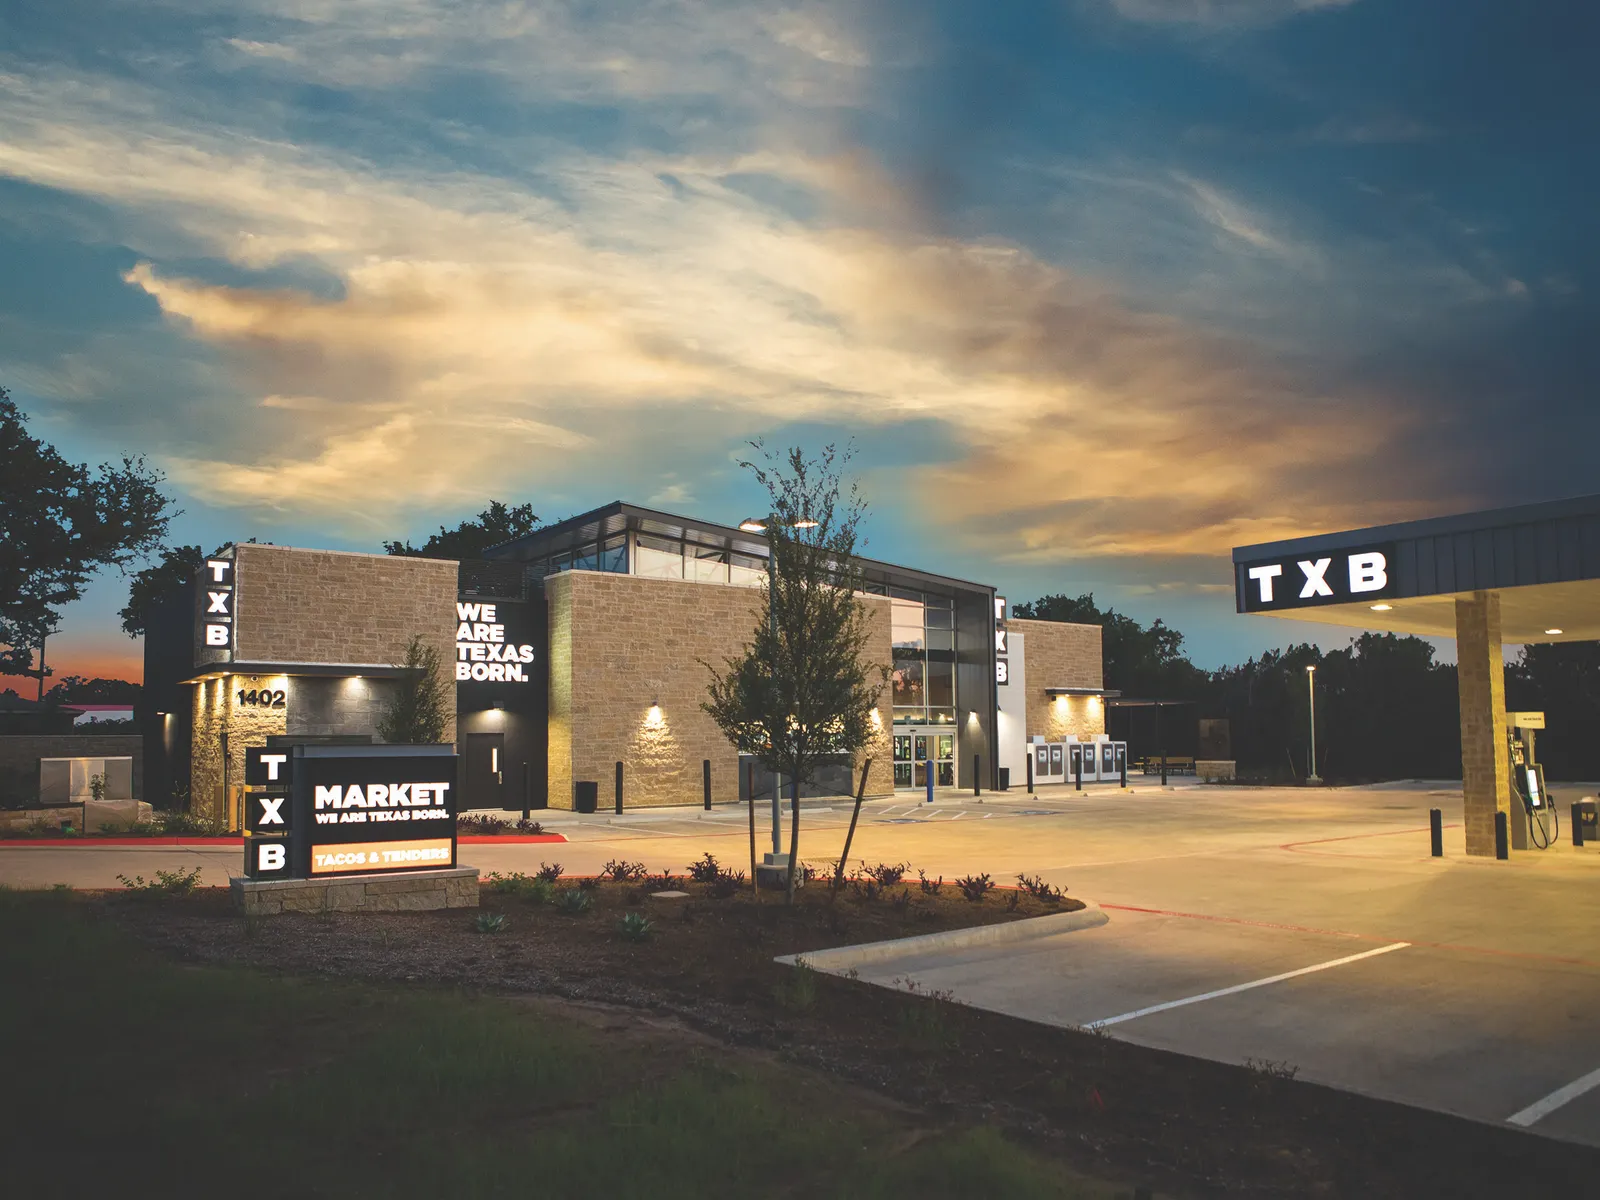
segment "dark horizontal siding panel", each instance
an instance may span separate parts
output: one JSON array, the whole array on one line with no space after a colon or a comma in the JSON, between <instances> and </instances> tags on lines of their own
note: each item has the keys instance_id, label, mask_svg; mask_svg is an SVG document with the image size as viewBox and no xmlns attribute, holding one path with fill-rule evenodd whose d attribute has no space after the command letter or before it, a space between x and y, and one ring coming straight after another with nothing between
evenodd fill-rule
<instances>
[{"instance_id":1,"label":"dark horizontal siding panel","mask_svg":"<svg viewBox=\"0 0 1600 1200\"><path fill-rule=\"evenodd\" d=\"M1515 528L1516 552L1516 581L1518 585L1531 585L1538 582L1538 544L1537 525L1522 525Z\"/></svg>"},{"instance_id":2,"label":"dark horizontal siding panel","mask_svg":"<svg viewBox=\"0 0 1600 1200\"><path fill-rule=\"evenodd\" d=\"M1475 568L1474 543L1475 539L1473 533L1460 533L1451 538L1455 578L1455 586L1453 590L1468 591L1475 590L1480 586Z\"/></svg>"},{"instance_id":3,"label":"dark horizontal siding panel","mask_svg":"<svg viewBox=\"0 0 1600 1200\"><path fill-rule=\"evenodd\" d=\"M1516 586L1516 558L1514 529L1506 528L1492 531L1493 549L1493 572L1494 586L1498 588Z\"/></svg>"},{"instance_id":4,"label":"dark horizontal siding panel","mask_svg":"<svg viewBox=\"0 0 1600 1200\"><path fill-rule=\"evenodd\" d=\"M1556 530L1552 522L1538 525L1538 581L1542 583L1554 581L1558 578L1559 559Z\"/></svg>"},{"instance_id":5,"label":"dark horizontal siding panel","mask_svg":"<svg viewBox=\"0 0 1600 1200\"><path fill-rule=\"evenodd\" d=\"M1582 570L1584 579L1600 577L1600 517L1587 517L1579 520L1580 536L1580 550L1582 558Z\"/></svg>"},{"instance_id":6,"label":"dark horizontal siding panel","mask_svg":"<svg viewBox=\"0 0 1600 1200\"><path fill-rule=\"evenodd\" d=\"M1417 562L1418 556L1417 544L1413 539L1396 543L1395 552L1395 561L1391 564L1392 582L1398 596L1409 597L1419 595Z\"/></svg>"},{"instance_id":7,"label":"dark horizontal siding panel","mask_svg":"<svg viewBox=\"0 0 1600 1200\"><path fill-rule=\"evenodd\" d=\"M1431 539L1433 550L1432 558L1435 566L1435 591L1441 593L1458 591L1454 552L1454 539L1448 535Z\"/></svg>"},{"instance_id":8,"label":"dark horizontal siding panel","mask_svg":"<svg viewBox=\"0 0 1600 1200\"><path fill-rule=\"evenodd\" d=\"M1564 581L1573 581L1583 577L1579 521L1567 518L1557 523L1557 547L1559 580Z\"/></svg>"}]
</instances>

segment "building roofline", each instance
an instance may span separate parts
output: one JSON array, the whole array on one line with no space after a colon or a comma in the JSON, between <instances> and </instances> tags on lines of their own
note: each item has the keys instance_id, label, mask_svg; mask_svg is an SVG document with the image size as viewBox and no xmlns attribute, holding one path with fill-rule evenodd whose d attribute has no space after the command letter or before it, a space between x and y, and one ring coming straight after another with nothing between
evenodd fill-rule
<instances>
[{"instance_id":1,"label":"building roofline","mask_svg":"<svg viewBox=\"0 0 1600 1200\"><path fill-rule=\"evenodd\" d=\"M733 540L764 541L764 535L751 533L721 523L666 512L617 500L514 539L487 548L482 552L490 559L514 548L544 538L556 538L588 524L593 524L612 516L651 521L701 530ZM995 592L993 585L946 575L857 555L855 560L865 568L907 576L909 581L922 580L945 586L953 586L968 590Z\"/></svg>"},{"instance_id":2,"label":"building roofline","mask_svg":"<svg viewBox=\"0 0 1600 1200\"><path fill-rule=\"evenodd\" d=\"M1321 548L1335 550L1383 542L1466 534L1493 529L1586 517L1600 516L1600 493L1561 499L1351 530L1337 531L1233 548L1232 559L1235 564Z\"/></svg>"}]
</instances>

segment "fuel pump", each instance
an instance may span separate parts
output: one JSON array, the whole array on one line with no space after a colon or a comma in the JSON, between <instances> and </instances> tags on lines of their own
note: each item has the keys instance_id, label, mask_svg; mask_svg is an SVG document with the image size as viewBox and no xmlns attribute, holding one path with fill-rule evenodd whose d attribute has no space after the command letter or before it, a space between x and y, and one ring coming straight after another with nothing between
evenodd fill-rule
<instances>
[{"instance_id":1,"label":"fuel pump","mask_svg":"<svg viewBox=\"0 0 1600 1200\"><path fill-rule=\"evenodd\" d=\"M1536 849L1547 849L1559 835L1559 816L1554 803L1547 790L1542 766L1535 759L1535 729L1543 725L1542 714L1510 714L1513 723L1522 718L1538 717L1537 725L1530 719L1526 726L1515 723L1508 729L1509 753L1513 790L1521 801L1526 818L1529 844Z\"/></svg>"}]
</instances>

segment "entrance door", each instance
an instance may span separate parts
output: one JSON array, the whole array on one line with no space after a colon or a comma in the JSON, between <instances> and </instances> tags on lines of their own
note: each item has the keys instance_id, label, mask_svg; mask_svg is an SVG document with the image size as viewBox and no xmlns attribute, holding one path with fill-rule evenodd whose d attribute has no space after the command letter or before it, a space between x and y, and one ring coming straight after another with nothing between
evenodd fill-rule
<instances>
[{"instance_id":1,"label":"entrance door","mask_svg":"<svg viewBox=\"0 0 1600 1200\"><path fill-rule=\"evenodd\" d=\"M897 727L893 737L895 787L900 788L926 789L927 773L931 762L936 787L953 787L955 778L956 735L951 727Z\"/></svg>"},{"instance_id":2,"label":"entrance door","mask_svg":"<svg viewBox=\"0 0 1600 1200\"><path fill-rule=\"evenodd\" d=\"M487 733L467 733L463 766L464 776L460 807L498 809L503 807L505 764L505 735L501 732Z\"/></svg>"}]
</instances>

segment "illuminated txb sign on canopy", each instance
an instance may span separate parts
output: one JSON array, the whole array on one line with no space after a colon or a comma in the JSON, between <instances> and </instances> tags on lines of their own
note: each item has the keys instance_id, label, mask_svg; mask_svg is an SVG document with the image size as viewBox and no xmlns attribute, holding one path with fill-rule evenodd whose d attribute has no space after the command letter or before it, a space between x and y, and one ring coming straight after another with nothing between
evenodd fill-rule
<instances>
[{"instance_id":1,"label":"illuminated txb sign on canopy","mask_svg":"<svg viewBox=\"0 0 1600 1200\"><path fill-rule=\"evenodd\" d=\"M1259 560L1236 565L1236 595L1238 612L1260 612L1379 600L1394 594L1393 546L1383 545Z\"/></svg>"},{"instance_id":2,"label":"illuminated txb sign on canopy","mask_svg":"<svg viewBox=\"0 0 1600 1200\"><path fill-rule=\"evenodd\" d=\"M523 668L534 661L535 653L532 644L516 644L508 640L506 623L498 619L498 604L458 601L456 606L458 622L456 637L456 680L528 683L534 676Z\"/></svg>"},{"instance_id":3,"label":"illuminated txb sign on canopy","mask_svg":"<svg viewBox=\"0 0 1600 1200\"><path fill-rule=\"evenodd\" d=\"M228 559L216 558L205 561L199 597L202 620L202 642L205 648L213 650L228 650L234 647L234 583L235 562Z\"/></svg>"}]
</instances>

